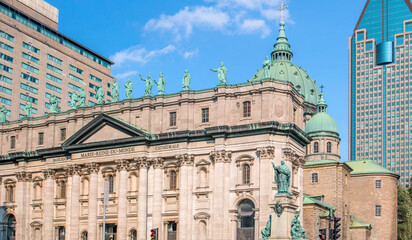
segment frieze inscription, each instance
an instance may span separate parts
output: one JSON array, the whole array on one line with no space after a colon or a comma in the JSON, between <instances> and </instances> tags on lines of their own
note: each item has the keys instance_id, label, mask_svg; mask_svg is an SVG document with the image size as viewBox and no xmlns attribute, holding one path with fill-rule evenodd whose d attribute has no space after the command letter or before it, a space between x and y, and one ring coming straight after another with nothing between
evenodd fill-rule
<instances>
[{"instance_id":1,"label":"frieze inscription","mask_svg":"<svg viewBox=\"0 0 412 240\"><path fill-rule=\"evenodd\" d=\"M90 152L87 152L74 155L73 158L85 158L98 157L115 155L124 154L128 153L135 152L135 147L125 147L127 148L110 149L106 150L102 150Z\"/></svg>"},{"instance_id":2,"label":"frieze inscription","mask_svg":"<svg viewBox=\"0 0 412 240\"><path fill-rule=\"evenodd\" d=\"M158 151L171 149L175 149L179 147L179 144L171 144L167 145L157 146L156 145L155 150Z\"/></svg>"}]
</instances>

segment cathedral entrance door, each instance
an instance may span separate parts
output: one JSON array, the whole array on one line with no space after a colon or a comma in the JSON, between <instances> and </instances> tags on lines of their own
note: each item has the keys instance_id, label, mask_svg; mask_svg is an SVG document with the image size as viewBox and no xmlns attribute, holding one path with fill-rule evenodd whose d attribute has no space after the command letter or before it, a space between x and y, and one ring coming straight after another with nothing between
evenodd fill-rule
<instances>
[{"instance_id":1,"label":"cathedral entrance door","mask_svg":"<svg viewBox=\"0 0 412 240\"><path fill-rule=\"evenodd\" d=\"M238 209L238 214L237 235L237 240L254 240L254 234L255 230L254 223L254 205L252 201L248 200L244 200L239 204Z\"/></svg>"},{"instance_id":2,"label":"cathedral entrance door","mask_svg":"<svg viewBox=\"0 0 412 240\"><path fill-rule=\"evenodd\" d=\"M7 240L14 240L15 238L16 219L15 219L14 215L10 215L8 218L7 223Z\"/></svg>"}]
</instances>

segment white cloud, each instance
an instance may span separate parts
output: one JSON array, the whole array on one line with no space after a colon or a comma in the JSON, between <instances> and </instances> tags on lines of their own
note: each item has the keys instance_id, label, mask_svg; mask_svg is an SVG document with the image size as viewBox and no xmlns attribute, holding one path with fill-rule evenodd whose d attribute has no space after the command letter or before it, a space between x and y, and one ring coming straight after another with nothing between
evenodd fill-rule
<instances>
[{"instance_id":1,"label":"white cloud","mask_svg":"<svg viewBox=\"0 0 412 240\"><path fill-rule=\"evenodd\" d=\"M240 26L240 31L243 33L249 34L250 33L260 33L262 38L263 38L269 35L271 31L264 20L258 19L247 19L243 21L243 22Z\"/></svg>"},{"instance_id":2,"label":"white cloud","mask_svg":"<svg viewBox=\"0 0 412 240\"><path fill-rule=\"evenodd\" d=\"M116 66L116 67L120 67L123 63L128 62L134 62L144 64L151 60L153 58L162 55L167 54L176 50L176 46L170 44L169 45L162 49L153 50L149 51L147 49L137 46L133 46L115 53L115 54L110 57L111 60L115 62Z\"/></svg>"},{"instance_id":3,"label":"white cloud","mask_svg":"<svg viewBox=\"0 0 412 240\"><path fill-rule=\"evenodd\" d=\"M280 5L280 0L214 0L217 2L217 6L222 7L231 7L229 8L237 7L241 7L254 10L257 9L262 9L270 7L275 7Z\"/></svg>"},{"instance_id":4,"label":"white cloud","mask_svg":"<svg viewBox=\"0 0 412 240\"><path fill-rule=\"evenodd\" d=\"M196 50L190 51L186 51L183 56L184 56L185 59L191 58L196 55L197 55L199 51L198 50L197 48Z\"/></svg>"},{"instance_id":5,"label":"white cloud","mask_svg":"<svg viewBox=\"0 0 412 240\"><path fill-rule=\"evenodd\" d=\"M192 33L194 27L198 27L207 28L215 30L220 30L224 28L228 23L230 19L229 15L221 10L213 7L197 6L193 7L185 7L184 9L173 15L162 15L157 19L152 19L148 21L145 25L144 29L147 31L160 30L168 30L172 31L177 34L176 38L179 39L180 37L180 31L184 31L184 36L187 37Z\"/></svg>"},{"instance_id":6,"label":"white cloud","mask_svg":"<svg viewBox=\"0 0 412 240\"><path fill-rule=\"evenodd\" d=\"M135 71L127 71L122 73L116 74L115 78L116 77L118 79L123 79L137 74L139 72Z\"/></svg>"}]
</instances>

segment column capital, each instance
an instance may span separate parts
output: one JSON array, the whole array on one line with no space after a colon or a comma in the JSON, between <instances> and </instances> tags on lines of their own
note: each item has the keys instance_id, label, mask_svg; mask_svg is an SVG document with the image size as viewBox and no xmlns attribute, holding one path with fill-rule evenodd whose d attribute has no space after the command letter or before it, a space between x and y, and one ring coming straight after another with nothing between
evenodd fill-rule
<instances>
[{"instance_id":1,"label":"column capital","mask_svg":"<svg viewBox=\"0 0 412 240\"><path fill-rule=\"evenodd\" d=\"M134 159L137 163L137 166L140 168L146 168L146 169L148 168L150 164L150 160L145 156L143 157L134 158Z\"/></svg>"},{"instance_id":2,"label":"column capital","mask_svg":"<svg viewBox=\"0 0 412 240\"><path fill-rule=\"evenodd\" d=\"M50 178L54 178L55 176L56 171L53 169L45 169L42 171L45 179Z\"/></svg>"},{"instance_id":3,"label":"column capital","mask_svg":"<svg viewBox=\"0 0 412 240\"><path fill-rule=\"evenodd\" d=\"M219 163L221 162L226 163L230 163L231 161L232 152L230 151L223 150L219 150L217 151L212 151L210 154L210 156L215 163Z\"/></svg>"},{"instance_id":4,"label":"column capital","mask_svg":"<svg viewBox=\"0 0 412 240\"><path fill-rule=\"evenodd\" d=\"M155 157L157 158L153 158L152 161L153 167L156 169L163 169L164 165L164 160L163 158Z\"/></svg>"},{"instance_id":5,"label":"column capital","mask_svg":"<svg viewBox=\"0 0 412 240\"><path fill-rule=\"evenodd\" d=\"M22 182L31 181L32 177L32 173L23 171L19 172L17 172L16 175L17 180L20 182Z\"/></svg>"},{"instance_id":6,"label":"column capital","mask_svg":"<svg viewBox=\"0 0 412 240\"><path fill-rule=\"evenodd\" d=\"M66 172L68 176L79 175L81 174L81 169L80 165L76 164L71 164L73 165L69 165L63 169L66 171Z\"/></svg>"},{"instance_id":7,"label":"column capital","mask_svg":"<svg viewBox=\"0 0 412 240\"><path fill-rule=\"evenodd\" d=\"M180 155L176 155L175 158L178 159L179 163L183 166L192 166L194 163L194 154L178 154Z\"/></svg>"},{"instance_id":8,"label":"column capital","mask_svg":"<svg viewBox=\"0 0 412 240\"><path fill-rule=\"evenodd\" d=\"M272 158L274 157L275 147L271 146L269 146L265 147L257 148L257 153L260 158Z\"/></svg>"},{"instance_id":9,"label":"column capital","mask_svg":"<svg viewBox=\"0 0 412 240\"><path fill-rule=\"evenodd\" d=\"M117 160L116 163L116 167L118 171L122 171L130 169L129 168L129 160L123 159L119 160Z\"/></svg>"},{"instance_id":10,"label":"column capital","mask_svg":"<svg viewBox=\"0 0 412 240\"><path fill-rule=\"evenodd\" d=\"M93 162L91 163L86 164L86 167L89 169L90 173L98 173L99 171L100 166L99 163Z\"/></svg>"}]
</instances>

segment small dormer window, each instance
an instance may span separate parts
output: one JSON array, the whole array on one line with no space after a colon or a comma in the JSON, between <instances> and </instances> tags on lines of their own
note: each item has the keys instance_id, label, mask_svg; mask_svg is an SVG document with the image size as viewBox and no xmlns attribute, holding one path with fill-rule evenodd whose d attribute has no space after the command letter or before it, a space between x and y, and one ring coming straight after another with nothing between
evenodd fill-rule
<instances>
[{"instance_id":1,"label":"small dormer window","mask_svg":"<svg viewBox=\"0 0 412 240\"><path fill-rule=\"evenodd\" d=\"M299 93L301 92L301 86L299 85L298 84L296 88Z\"/></svg>"},{"instance_id":2,"label":"small dormer window","mask_svg":"<svg viewBox=\"0 0 412 240\"><path fill-rule=\"evenodd\" d=\"M314 95L314 90L312 88L310 91L311 95Z\"/></svg>"}]
</instances>

